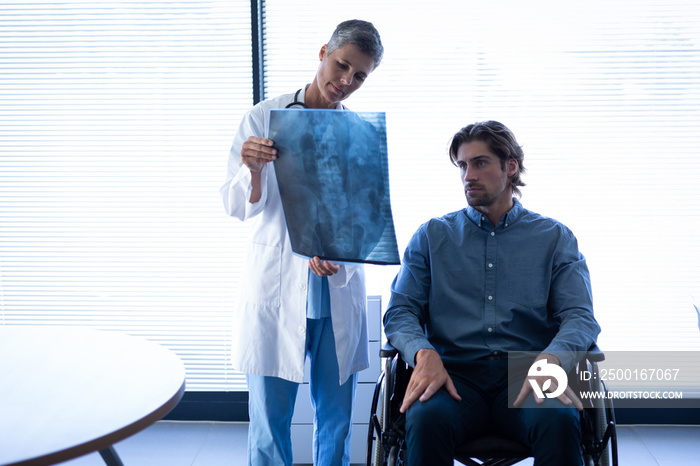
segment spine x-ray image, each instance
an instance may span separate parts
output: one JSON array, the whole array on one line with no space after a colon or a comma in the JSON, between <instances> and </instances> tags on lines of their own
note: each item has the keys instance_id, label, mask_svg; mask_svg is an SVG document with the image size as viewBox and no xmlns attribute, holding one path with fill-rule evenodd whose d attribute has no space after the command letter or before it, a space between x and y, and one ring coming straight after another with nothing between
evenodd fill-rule
<instances>
[{"instance_id":1,"label":"spine x-ray image","mask_svg":"<svg viewBox=\"0 0 700 466\"><path fill-rule=\"evenodd\" d=\"M323 259L339 262L360 262L382 264L400 264L390 204L385 113L355 113L350 111L302 109L272 109L270 113L268 137L274 141L278 154L274 166L293 251L302 257L318 256Z\"/></svg>"}]
</instances>

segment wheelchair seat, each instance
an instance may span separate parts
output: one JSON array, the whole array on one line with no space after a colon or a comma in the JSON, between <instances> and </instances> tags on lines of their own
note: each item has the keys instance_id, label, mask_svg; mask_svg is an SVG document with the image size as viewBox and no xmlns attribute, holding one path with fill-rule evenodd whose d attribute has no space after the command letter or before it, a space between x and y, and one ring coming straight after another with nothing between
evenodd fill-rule
<instances>
[{"instance_id":1,"label":"wheelchair seat","mask_svg":"<svg viewBox=\"0 0 700 466\"><path fill-rule=\"evenodd\" d=\"M486 464L493 466L507 466L515 464L531 456L531 452L530 448L518 442L513 440L492 435L489 435L465 442L457 447L454 454L456 460L468 466ZM481 463L475 462L473 458L480 458Z\"/></svg>"},{"instance_id":2,"label":"wheelchair seat","mask_svg":"<svg viewBox=\"0 0 700 466\"><path fill-rule=\"evenodd\" d=\"M395 466L405 464L405 416L398 411L412 370L402 359L397 350L387 343L380 351L380 357L384 359L384 371L380 374L375 390L370 417L368 436L367 466ZM581 415L582 443L581 447L585 466L608 466L611 458L613 466L618 466L614 412L611 400L604 397L594 402L590 400L584 401L584 410ZM513 440L493 435L486 435L457 446L453 457L459 462L468 466L510 466L532 456L530 448ZM576 375L581 370L597 372L597 363L604 360L604 355L595 345L578 364L574 370ZM582 386L581 378L570 374L570 385L575 390L607 391L604 383L594 376L590 385Z\"/></svg>"}]
</instances>

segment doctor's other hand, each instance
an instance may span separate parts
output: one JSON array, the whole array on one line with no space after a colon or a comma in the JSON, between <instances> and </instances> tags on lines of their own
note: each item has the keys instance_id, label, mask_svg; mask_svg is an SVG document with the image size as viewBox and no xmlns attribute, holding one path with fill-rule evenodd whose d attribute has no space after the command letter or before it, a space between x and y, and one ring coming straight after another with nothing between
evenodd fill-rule
<instances>
[{"instance_id":1,"label":"doctor's other hand","mask_svg":"<svg viewBox=\"0 0 700 466\"><path fill-rule=\"evenodd\" d=\"M241 153L241 160L243 164L247 166L252 173L256 173L261 172L263 165L277 159L277 150L273 147L274 143L272 140L265 138L251 136L242 144Z\"/></svg>"},{"instance_id":2,"label":"doctor's other hand","mask_svg":"<svg viewBox=\"0 0 700 466\"><path fill-rule=\"evenodd\" d=\"M327 261L323 261L318 257L316 256L309 261L309 267L312 271L312 272L321 277L334 275L339 271L341 266Z\"/></svg>"}]
</instances>

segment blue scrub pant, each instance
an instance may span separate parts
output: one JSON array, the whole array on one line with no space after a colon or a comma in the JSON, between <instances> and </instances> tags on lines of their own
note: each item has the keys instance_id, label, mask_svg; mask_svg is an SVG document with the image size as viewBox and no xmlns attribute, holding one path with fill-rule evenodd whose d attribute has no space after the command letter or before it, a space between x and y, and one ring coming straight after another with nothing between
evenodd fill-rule
<instances>
[{"instance_id":1,"label":"blue scrub pant","mask_svg":"<svg viewBox=\"0 0 700 466\"><path fill-rule=\"evenodd\" d=\"M307 319L306 353L310 363L310 382L311 402L315 411L313 447L314 465L348 466L350 458L350 443L357 374L353 374L343 385L339 385L339 371L330 317L319 319ZM248 464L252 466L279 465L292 466L291 421L299 384L275 377L261 376L247 374L249 394L249 413Z\"/></svg>"},{"instance_id":2,"label":"blue scrub pant","mask_svg":"<svg viewBox=\"0 0 700 466\"><path fill-rule=\"evenodd\" d=\"M536 466L579 466L583 463L580 448L581 436L579 412L574 408L565 406L555 399L544 400L550 407L544 408L536 404L533 397L529 397L525 405L518 409L508 407L507 361L478 361L465 372L470 377L459 378L451 376L462 399L458 402L443 388L425 402L416 401L409 409L406 416L406 433L408 466L433 465L453 465L453 452L458 444L488 433L495 433L531 446Z\"/></svg>"}]
</instances>

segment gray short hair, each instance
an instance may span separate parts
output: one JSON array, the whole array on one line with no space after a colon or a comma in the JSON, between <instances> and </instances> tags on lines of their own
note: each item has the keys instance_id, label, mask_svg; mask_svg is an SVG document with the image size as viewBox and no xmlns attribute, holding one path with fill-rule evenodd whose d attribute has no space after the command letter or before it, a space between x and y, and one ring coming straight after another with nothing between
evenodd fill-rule
<instances>
[{"instance_id":1,"label":"gray short hair","mask_svg":"<svg viewBox=\"0 0 700 466\"><path fill-rule=\"evenodd\" d=\"M336 28L327 44L327 55L348 43L355 45L364 53L370 56L375 62L374 67L376 68L380 63L383 57L384 50L379 33L371 22L360 20L348 20L339 24Z\"/></svg>"}]
</instances>

